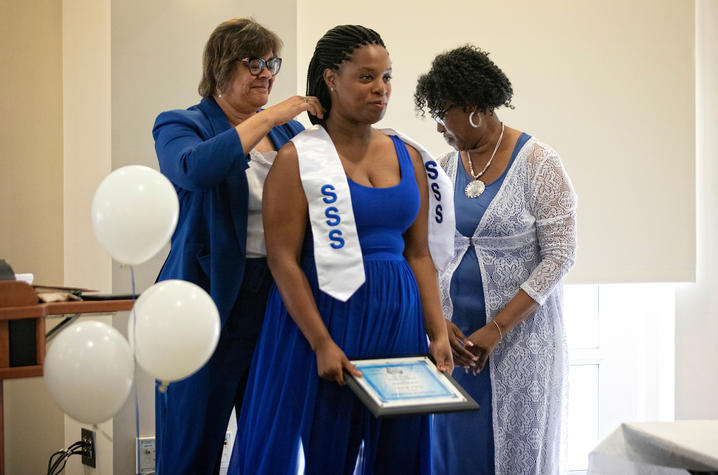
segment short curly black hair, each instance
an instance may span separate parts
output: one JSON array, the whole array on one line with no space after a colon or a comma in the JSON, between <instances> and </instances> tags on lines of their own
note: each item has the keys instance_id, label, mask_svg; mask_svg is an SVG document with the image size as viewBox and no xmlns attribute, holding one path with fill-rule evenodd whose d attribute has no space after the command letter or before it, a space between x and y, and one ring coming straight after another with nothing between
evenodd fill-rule
<instances>
[{"instance_id":1,"label":"short curly black hair","mask_svg":"<svg viewBox=\"0 0 718 475\"><path fill-rule=\"evenodd\" d=\"M432 114L440 114L448 104L465 108L476 107L480 112L491 113L496 107L505 106L513 109L511 102L513 91L510 81L500 68L488 58L489 53L471 44L466 44L437 56L433 61L429 72L419 77L414 97L417 112L424 116L427 109Z\"/></svg>"}]
</instances>

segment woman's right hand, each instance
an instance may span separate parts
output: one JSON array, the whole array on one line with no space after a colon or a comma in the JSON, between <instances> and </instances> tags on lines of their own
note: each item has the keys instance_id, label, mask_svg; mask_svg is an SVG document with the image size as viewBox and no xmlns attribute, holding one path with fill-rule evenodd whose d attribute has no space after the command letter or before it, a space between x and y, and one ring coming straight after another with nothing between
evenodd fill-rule
<instances>
[{"instance_id":1,"label":"woman's right hand","mask_svg":"<svg viewBox=\"0 0 718 475\"><path fill-rule=\"evenodd\" d=\"M343 370L347 371L355 377L361 377L362 373L351 363L344 353L331 338L327 338L320 343L315 349L317 364L318 375L323 378L331 381L335 381L342 386L345 384Z\"/></svg>"},{"instance_id":2,"label":"woman's right hand","mask_svg":"<svg viewBox=\"0 0 718 475\"><path fill-rule=\"evenodd\" d=\"M479 358L465 347L472 347L473 343L468 339L458 327L449 320L445 319L446 326L450 344L451 345L454 361L454 365L457 367L461 366L465 368L473 367L478 359Z\"/></svg>"},{"instance_id":3,"label":"woman's right hand","mask_svg":"<svg viewBox=\"0 0 718 475\"><path fill-rule=\"evenodd\" d=\"M303 112L307 112L321 119L324 117L324 110L317 97L311 96L294 96L266 109L263 112L271 115L274 126L278 126L288 122Z\"/></svg>"}]
</instances>

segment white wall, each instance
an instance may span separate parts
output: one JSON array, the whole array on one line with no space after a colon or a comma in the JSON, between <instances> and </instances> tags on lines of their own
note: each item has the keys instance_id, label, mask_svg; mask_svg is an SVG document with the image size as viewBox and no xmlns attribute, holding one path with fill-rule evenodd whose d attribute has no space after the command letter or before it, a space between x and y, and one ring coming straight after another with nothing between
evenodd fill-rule
<instances>
[{"instance_id":1,"label":"white wall","mask_svg":"<svg viewBox=\"0 0 718 475\"><path fill-rule=\"evenodd\" d=\"M718 136L716 132L718 128L718 3L714 0L698 0L696 7L697 106L696 110L697 122L696 138L697 148L697 248L696 283L680 286L677 292L676 307L676 341L675 345L676 363L676 419L718 418L718 313L718 226Z\"/></svg>"},{"instance_id":2,"label":"white wall","mask_svg":"<svg viewBox=\"0 0 718 475\"><path fill-rule=\"evenodd\" d=\"M63 146L64 168L63 180L64 200L64 266L66 284L97 289L104 292L111 292L111 259L96 240L91 226L90 207L97 186L110 170L111 158L110 139L111 125L110 74L110 0L62 0L63 123ZM97 473L112 474L112 419L96 428ZM80 440L82 425L65 415L65 446ZM79 456L69 458L66 470L68 474L84 473ZM111 323L111 316L98 318L106 323Z\"/></svg>"},{"instance_id":3,"label":"white wall","mask_svg":"<svg viewBox=\"0 0 718 475\"><path fill-rule=\"evenodd\" d=\"M360 5L343 1L299 0L299 64L306 68L317 39L333 25L356 22L377 30L386 42L393 64L393 93L384 124L401 129L436 153L447 149L430 118L422 121L415 117L412 98L418 75L428 70L434 55L470 41L491 53L491 58L504 70L514 86L514 111L499 109L499 116L509 125L526 131L554 147L560 154L579 194L579 247L577 264L569 275L568 282L631 282L692 281L694 277L694 85L693 64L694 18L692 1L654 0L554 1L512 0L507 1L469 0L394 2L366 0ZM303 88L305 71L300 66L299 85Z\"/></svg>"}]
</instances>

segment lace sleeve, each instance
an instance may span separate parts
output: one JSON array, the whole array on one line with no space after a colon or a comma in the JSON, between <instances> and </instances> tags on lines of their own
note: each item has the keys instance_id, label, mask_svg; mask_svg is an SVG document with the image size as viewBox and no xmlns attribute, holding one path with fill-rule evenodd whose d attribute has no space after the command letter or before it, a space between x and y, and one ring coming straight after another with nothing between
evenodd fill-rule
<instances>
[{"instance_id":1,"label":"lace sleeve","mask_svg":"<svg viewBox=\"0 0 718 475\"><path fill-rule=\"evenodd\" d=\"M535 217L540 256L538 265L534 268L529 277L520 287L541 305L557 284L574 264L577 243L576 220L577 197L557 153L548 147L539 144L532 152L533 156L530 160L529 184L531 205Z\"/></svg>"}]
</instances>

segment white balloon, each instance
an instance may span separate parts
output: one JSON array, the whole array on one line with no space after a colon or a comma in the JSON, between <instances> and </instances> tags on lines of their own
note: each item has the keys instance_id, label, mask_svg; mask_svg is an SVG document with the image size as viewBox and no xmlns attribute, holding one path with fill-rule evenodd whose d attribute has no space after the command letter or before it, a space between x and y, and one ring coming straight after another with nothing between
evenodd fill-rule
<instances>
[{"instance_id":1,"label":"white balloon","mask_svg":"<svg viewBox=\"0 0 718 475\"><path fill-rule=\"evenodd\" d=\"M116 260L125 264L136 265L147 261L159 251L169 240L176 227L179 213L179 202L174 188L170 181L158 171L145 166L133 165L120 168L109 174L99 185L92 201L91 214L94 232L102 247Z\"/></svg>"},{"instance_id":2,"label":"white balloon","mask_svg":"<svg viewBox=\"0 0 718 475\"><path fill-rule=\"evenodd\" d=\"M130 345L134 348L137 362L150 374L160 381L169 382L185 378L201 368L212 355L219 339L220 329L220 320L217 308L211 297L200 287L190 282L179 280L168 280L157 283L143 292L137 300L130 315L128 330Z\"/></svg>"},{"instance_id":3,"label":"white balloon","mask_svg":"<svg viewBox=\"0 0 718 475\"><path fill-rule=\"evenodd\" d=\"M131 391L134 373L134 360L127 340L115 329L105 323L87 320L75 323L63 330L52 340L46 355L44 365L44 381L49 392L60 408L71 417L81 422L90 424L99 423L113 417L122 407Z\"/></svg>"}]
</instances>

